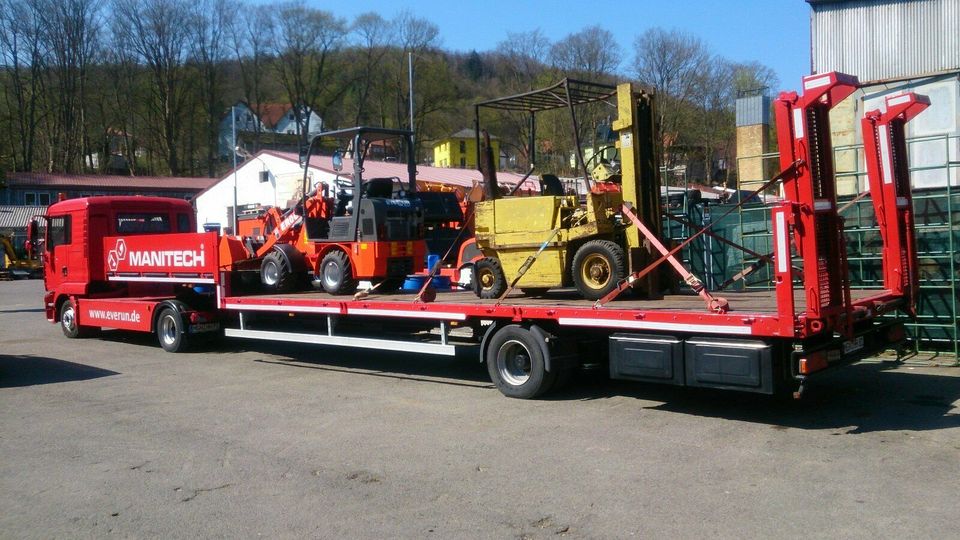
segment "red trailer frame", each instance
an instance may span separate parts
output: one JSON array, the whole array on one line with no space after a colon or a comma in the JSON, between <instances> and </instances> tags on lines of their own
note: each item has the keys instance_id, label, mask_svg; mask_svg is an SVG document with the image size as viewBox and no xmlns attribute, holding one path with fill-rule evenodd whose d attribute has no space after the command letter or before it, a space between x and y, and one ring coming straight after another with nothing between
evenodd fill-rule
<instances>
[{"instance_id":1,"label":"red trailer frame","mask_svg":"<svg viewBox=\"0 0 960 540\"><path fill-rule=\"evenodd\" d=\"M511 397L534 397L546 391L587 356L607 362L613 378L770 393L785 389L799 391L809 374L898 344L905 337L901 323L879 316L900 309L911 314L917 282L903 124L930 103L912 94L887 99L887 113L872 112L863 120L870 186L883 238L885 289L877 291L850 291L842 219L837 209L828 110L858 89L856 78L833 73L804 78L804 94L782 93L776 102L784 198L771 212L775 285L774 291L726 292L728 310L709 309L695 293L650 300L620 300L601 305L559 292L539 299L512 296L503 300L479 300L470 292L438 294L435 302L422 302L416 294L384 295L355 299L312 293L266 295L246 292L235 263L243 250L239 239L208 233L118 236L105 226L85 229L80 241L99 247L88 252L101 256L79 271L90 278L83 287L62 287L58 277L47 281L47 319L60 322L65 334L74 338L88 328L107 327L156 332L164 349L178 351L188 344L192 335L222 328L227 337L309 343L449 355L466 346L477 348L499 390ZM84 224L102 219L81 213L88 205L72 202L51 206L47 220L73 211ZM60 263L54 250L47 250L47 273L55 276ZM87 264L71 258L70 266ZM109 207L109 197L97 204Z\"/></svg>"}]
</instances>

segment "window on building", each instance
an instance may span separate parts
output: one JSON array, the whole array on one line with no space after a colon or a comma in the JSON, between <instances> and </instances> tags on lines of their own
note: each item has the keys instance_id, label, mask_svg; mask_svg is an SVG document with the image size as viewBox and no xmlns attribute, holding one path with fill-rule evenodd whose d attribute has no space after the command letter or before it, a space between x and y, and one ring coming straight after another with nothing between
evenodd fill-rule
<instances>
[{"instance_id":1,"label":"window on building","mask_svg":"<svg viewBox=\"0 0 960 540\"><path fill-rule=\"evenodd\" d=\"M37 205L37 194L34 192L25 192L23 196L23 205Z\"/></svg>"},{"instance_id":2,"label":"window on building","mask_svg":"<svg viewBox=\"0 0 960 540\"><path fill-rule=\"evenodd\" d=\"M153 213L119 213L116 219L116 230L118 234L170 233L170 225L169 216L165 214Z\"/></svg>"},{"instance_id":3,"label":"window on building","mask_svg":"<svg viewBox=\"0 0 960 540\"><path fill-rule=\"evenodd\" d=\"M460 160L460 166L461 168L465 168L466 166L466 162L465 157L461 157Z\"/></svg>"},{"instance_id":4,"label":"window on building","mask_svg":"<svg viewBox=\"0 0 960 540\"><path fill-rule=\"evenodd\" d=\"M460 153L465 153L466 151L466 146L465 141L461 140L460 142L459 140L459 149Z\"/></svg>"},{"instance_id":5,"label":"window on building","mask_svg":"<svg viewBox=\"0 0 960 540\"><path fill-rule=\"evenodd\" d=\"M50 219L48 229L49 240L48 249L52 249L58 245L71 244L71 216L58 216Z\"/></svg>"},{"instance_id":6,"label":"window on building","mask_svg":"<svg viewBox=\"0 0 960 540\"><path fill-rule=\"evenodd\" d=\"M50 194L48 193L38 193L38 204L42 206L49 206L50 204Z\"/></svg>"}]
</instances>

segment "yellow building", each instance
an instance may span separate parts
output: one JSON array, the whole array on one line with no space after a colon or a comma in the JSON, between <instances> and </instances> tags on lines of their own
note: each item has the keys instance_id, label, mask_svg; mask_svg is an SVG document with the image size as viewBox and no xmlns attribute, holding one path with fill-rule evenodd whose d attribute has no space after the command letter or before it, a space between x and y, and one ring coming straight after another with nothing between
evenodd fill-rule
<instances>
[{"instance_id":1,"label":"yellow building","mask_svg":"<svg viewBox=\"0 0 960 540\"><path fill-rule=\"evenodd\" d=\"M478 169L476 133L474 129L464 129L442 140L433 146L434 156L434 167ZM491 136L491 141L496 169L500 170L500 143L496 137Z\"/></svg>"}]
</instances>

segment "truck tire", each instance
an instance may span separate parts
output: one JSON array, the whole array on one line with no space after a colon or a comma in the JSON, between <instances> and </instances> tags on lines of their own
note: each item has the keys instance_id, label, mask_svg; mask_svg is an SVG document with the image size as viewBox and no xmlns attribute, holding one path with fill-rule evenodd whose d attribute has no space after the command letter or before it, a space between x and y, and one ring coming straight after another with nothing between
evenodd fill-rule
<instances>
[{"instance_id":1,"label":"truck tire","mask_svg":"<svg viewBox=\"0 0 960 540\"><path fill-rule=\"evenodd\" d=\"M572 278L578 292L585 298L589 300L599 300L615 289L620 281L626 277L626 266L624 250L617 244L607 240L593 240L586 243L578 249L574 257L572 267Z\"/></svg>"},{"instance_id":2,"label":"truck tire","mask_svg":"<svg viewBox=\"0 0 960 540\"><path fill-rule=\"evenodd\" d=\"M61 330L66 337L71 339L87 337L92 334L93 328L80 326L77 321L77 311L75 306L72 301L68 299L61 304L59 315Z\"/></svg>"},{"instance_id":3,"label":"truck tire","mask_svg":"<svg viewBox=\"0 0 960 540\"><path fill-rule=\"evenodd\" d=\"M541 396L552 388L556 378L556 372L547 372L543 349L531 331L519 325L508 325L497 331L491 338L485 353L488 371L492 381L501 393L508 397L522 399L528 399Z\"/></svg>"},{"instance_id":4,"label":"truck tire","mask_svg":"<svg viewBox=\"0 0 960 540\"><path fill-rule=\"evenodd\" d=\"M498 299L507 289L507 281L503 271L502 266L499 260L493 257L484 257L475 263L474 270L475 292L480 298L487 299Z\"/></svg>"},{"instance_id":5,"label":"truck tire","mask_svg":"<svg viewBox=\"0 0 960 540\"><path fill-rule=\"evenodd\" d=\"M173 353L182 352L186 350L188 345L188 338L184 331L184 323L180 314L177 310L167 307L162 310L157 319L156 324L156 334L160 345L165 351Z\"/></svg>"},{"instance_id":6,"label":"truck tire","mask_svg":"<svg viewBox=\"0 0 960 540\"><path fill-rule=\"evenodd\" d=\"M351 264L347 254L339 250L334 250L323 257L320 266L320 274L319 279L324 290L330 294L337 295L346 295L353 294L356 290L359 282L354 278Z\"/></svg>"},{"instance_id":7,"label":"truck tire","mask_svg":"<svg viewBox=\"0 0 960 540\"><path fill-rule=\"evenodd\" d=\"M272 251L264 257L261 265L260 276L261 282L264 288L270 292L288 292L296 288L299 281L298 276L292 272L287 260L282 254L276 251Z\"/></svg>"}]
</instances>

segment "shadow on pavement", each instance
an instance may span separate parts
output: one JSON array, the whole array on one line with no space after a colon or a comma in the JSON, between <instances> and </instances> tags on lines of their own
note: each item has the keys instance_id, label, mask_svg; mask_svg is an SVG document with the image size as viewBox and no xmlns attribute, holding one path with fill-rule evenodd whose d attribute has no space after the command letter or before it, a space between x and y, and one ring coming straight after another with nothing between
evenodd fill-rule
<instances>
[{"instance_id":1,"label":"shadow on pavement","mask_svg":"<svg viewBox=\"0 0 960 540\"><path fill-rule=\"evenodd\" d=\"M110 376L119 374L116 372L48 357L26 355L0 355L0 388L9 388L87 380Z\"/></svg>"},{"instance_id":2,"label":"shadow on pavement","mask_svg":"<svg viewBox=\"0 0 960 540\"><path fill-rule=\"evenodd\" d=\"M39 308L26 308L18 309L0 310L0 314L28 313L42 313L45 311L43 307Z\"/></svg>"},{"instance_id":3,"label":"shadow on pavement","mask_svg":"<svg viewBox=\"0 0 960 540\"><path fill-rule=\"evenodd\" d=\"M550 393L542 399L559 401L600 400L618 397L657 402L647 408L674 413L766 424L775 429L833 430L847 435L880 431L926 431L960 427L960 409L953 404L960 399L960 376L946 375L960 372L949 368L939 368L945 375L920 373L893 362L877 362L841 367L812 378L802 400L730 391L723 391L609 380L604 369L578 373L564 389ZM303 344L225 339L214 344L200 344L192 352L217 356L248 352L270 355L255 361L293 368L347 372L359 375L421 381L447 385L493 388L484 366L477 361L474 353L466 352L454 358L377 350L350 349ZM157 347L154 336L122 332L105 332L102 338Z\"/></svg>"},{"instance_id":4,"label":"shadow on pavement","mask_svg":"<svg viewBox=\"0 0 960 540\"><path fill-rule=\"evenodd\" d=\"M954 405L960 398L960 377L916 373L898 363L864 363L838 368L810 381L802 400L737 392L675 387L607 380L598 374L549 397L556 400L589 400L620 396L662 402L649 409L699 416L767 424L776 429L841 430L846 434L904 430L925 431L960 427L960 405Z\"/></svg>"}]
</instances>

